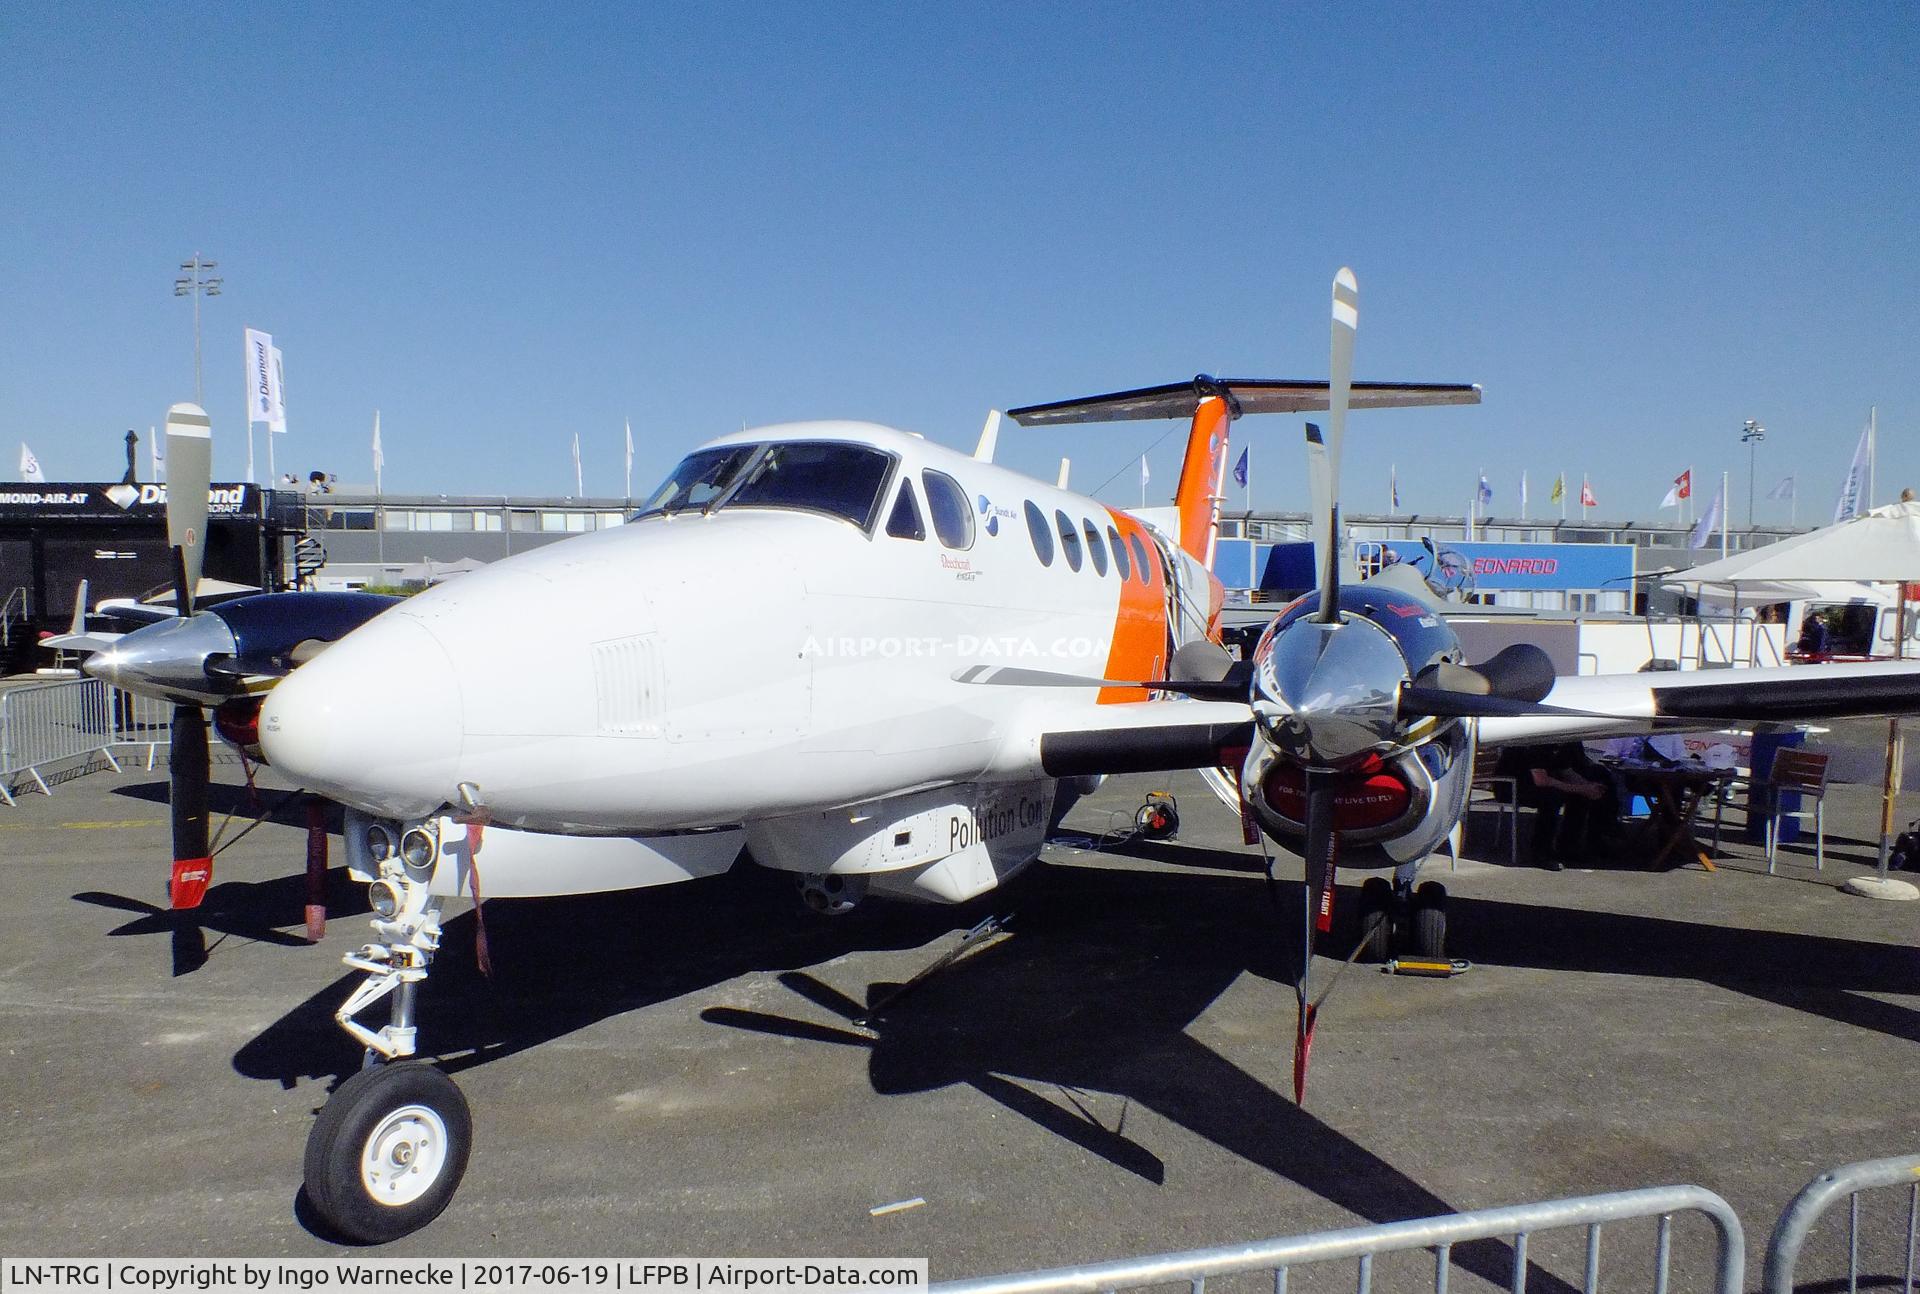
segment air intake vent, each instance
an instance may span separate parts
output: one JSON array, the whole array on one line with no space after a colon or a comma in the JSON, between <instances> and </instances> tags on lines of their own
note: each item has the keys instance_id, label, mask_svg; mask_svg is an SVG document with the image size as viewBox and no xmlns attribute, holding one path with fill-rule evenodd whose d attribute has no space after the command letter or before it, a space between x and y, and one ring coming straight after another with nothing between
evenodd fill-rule
<instances>
[{"instance_id":1,"label":"air intake vent","mask_svg":"<svg viewBox=\"0 0 1920 1294\"><path fill-rule=\"evenodd\" d=\"M656 737L662 735L664 676L657 636L649 634L597 643L593 648L598 730L603 736Z\"/></svg>"}]
</instances>

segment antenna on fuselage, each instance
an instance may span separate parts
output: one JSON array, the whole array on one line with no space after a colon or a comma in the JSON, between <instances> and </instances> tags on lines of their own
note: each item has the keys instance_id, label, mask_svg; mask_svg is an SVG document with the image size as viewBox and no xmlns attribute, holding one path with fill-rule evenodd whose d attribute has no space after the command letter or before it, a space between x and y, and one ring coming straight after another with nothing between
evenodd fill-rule
<instances>
[{"instance_id":1,"label":"antenna on fuselage","mask_svg":"<svg viewBox=\"0 0 1920 1294\"><path fill-rule=\"evenodd\" d=\"M978 461L991 463L994 458L1002 415L1001 411L994 409L989 412L972 458Z\"/></svg>"},{"instance_id":2,"label":"antenna on fuselage","mask_svg":"<svg viewBox=\"0 0 1920 1294\"><path fill-rule=\"evenodd\" d=\"M1070 459L1063 457L1061 461L1056 484L1058 489L1067 490L1070 472Z\"/></svg>"}]
</instances>

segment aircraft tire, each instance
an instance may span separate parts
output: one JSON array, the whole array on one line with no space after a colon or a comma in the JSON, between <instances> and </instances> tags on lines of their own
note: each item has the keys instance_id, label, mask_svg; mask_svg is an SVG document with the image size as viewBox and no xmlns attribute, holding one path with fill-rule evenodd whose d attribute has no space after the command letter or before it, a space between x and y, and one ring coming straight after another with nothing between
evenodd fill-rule
<instances>
[{"instance_id":1,"label":"aircraft tire","mask_svg":"<svg viewBox=\"0 0 1920 1294\"><path fill-rule=\"evenodd\" d=\"M464 1174L471 1145L471 1116L466 1100L451 1078L424 1062L402 1062L365 1069L342 1084L321 1111L309 1135L305 1151L304 1182L308 1198L321 1218L344 1238L363 1243L387 1242L426 1226L446 1208Z\"/></svg>"},{"instance_id":2,"label":"aircraft tire","mask_svg":"<svg viewBox=\"0 0 1920 1294\"><path fill-rule=\"evenodd\" d=\"M1393 936L1393 890L1390 882L1381 877L1370 877L1363 882L1358 903L1360 938L1365 942L1357 960L1372 963L1383 963L1392 956Z\"/></svg>"},{"instance_id":3,"label":"aircraft tire","mask_svg":"<svg viewBox=\"0 0 1920 1294\"><path fill-rule=\"evenodd\" d=\"M1411 920L1413 950L1419 957L1430 960L1444 960L1446 956L1447 916L1446 905L1447 893L1444 886L1437 882L1426 882L1420 886L1413 897Z\"/></svg>"}]
</instances>

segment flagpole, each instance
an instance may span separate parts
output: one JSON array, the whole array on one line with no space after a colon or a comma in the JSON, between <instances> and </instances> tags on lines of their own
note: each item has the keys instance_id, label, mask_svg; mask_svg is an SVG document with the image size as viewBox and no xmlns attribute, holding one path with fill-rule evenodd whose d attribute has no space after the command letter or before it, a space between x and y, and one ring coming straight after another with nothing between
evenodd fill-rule
<instances>
[{"instance_id":1,"label":"flagpole","mask_svg":"<svg viewBox=\"0 0 1920 1294\"><path fill-rule=\"evenodd\" d=\"M1721 526L1721 538L1722 560L1728 556L1729 548L1729 532L1728 515L1730 510L1726 501L1730 475L1727 471L1723 471L1723 482L1720 497L1721 512L1720 516Z\"/></svg>"},{"instance_id":2,"label":"flagpole","mask_svg":"<svg viewBox=\"0 0 1920 1294\"><path fill-rule=\"evenodd\" d=\"M383 452L380 436L380 414L377 408L374 417L373 460L375 480L376 505L377 561L381 568L381 582L385 583L384 558L384 542L385 520L383 498Z\"/></svg>"},{"instance_id":3,"label":"flagpole","mask_svg":"<svg viewBox=\"0 0 1920 1294\"><path fill-rule=\"evenodd\" d=\"M1870 406L1870 415L1868 433L1867 495L1865 511L1871 511L1873 504L1877 463L1877 406Z\"/></svg>"},{"instance_id":4,"label":"flagpole","mask_svg":"<svg viewBox=\"0 0 1920 1294\"><path fill-rule=\"evenodd\" d=\"M251 410L252 390L250 378L251 368L249 364L243 364L243 407L247 421L247 479L251 484L256 481L252 414Z\"/></svg>"}]
</instances>

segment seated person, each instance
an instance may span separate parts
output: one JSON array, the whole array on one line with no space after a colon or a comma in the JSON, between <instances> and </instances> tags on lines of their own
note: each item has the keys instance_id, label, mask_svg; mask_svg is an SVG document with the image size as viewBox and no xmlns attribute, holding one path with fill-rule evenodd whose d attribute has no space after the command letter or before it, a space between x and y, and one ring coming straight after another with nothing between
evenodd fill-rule
<instances>
[{"instance_id":1,"label":"seated person","mask_svg":"<svg viewBox=\"0 0 1920 1294\"><path fill-rule=\"evenodd\" d=\"M1816 614L1809 614L1804 619L1796 645L1796 652L1799 656L1817 659L1827 656L1830 652L1830 640L1827 626L1823 618Z\"/></svg>"},{"instance_id":2,"label":"seated person","mask_svg":"<svg viewBox=\"0 0 1920 1294\"><path fill-rule=\"evenodd\" d=\"M1617 817L1614 791L1604 771L1589 758L1580 742L1567 742L1554 745L1512 746L1502 751L1497 767L1498 774L1515 778L1519 803L1535 809L1535 824L1530 846L1532 861L1551 870L1563 870L1562 855L1586 855L1612 831Z\"/></svg>"}]
</instances>

